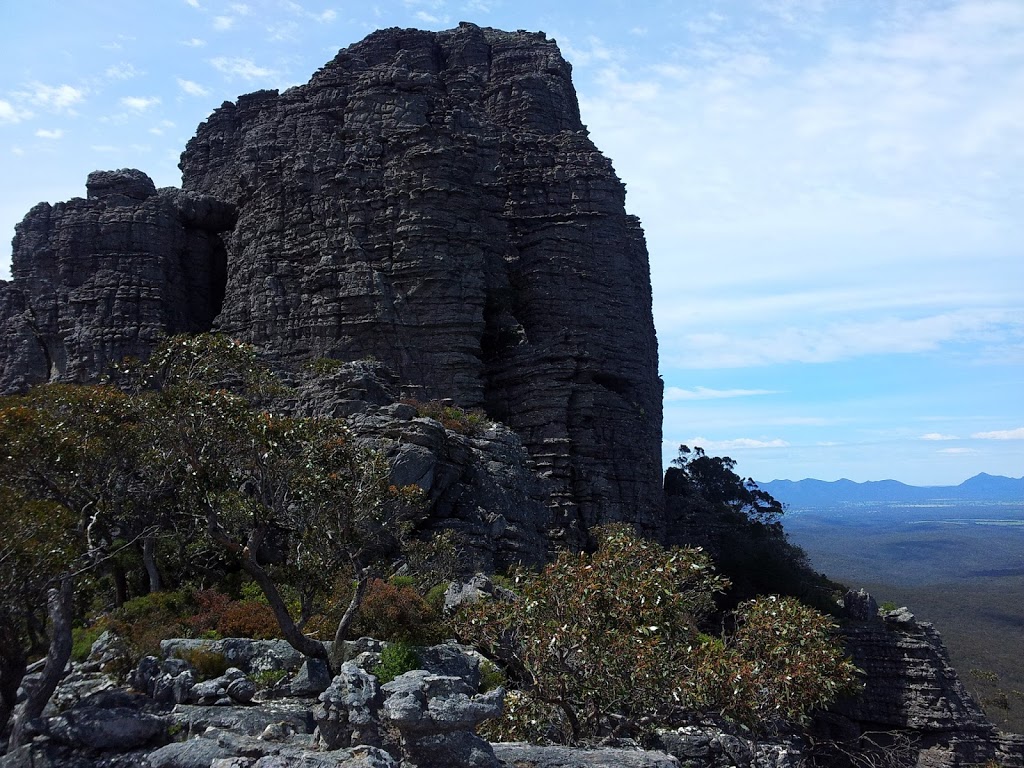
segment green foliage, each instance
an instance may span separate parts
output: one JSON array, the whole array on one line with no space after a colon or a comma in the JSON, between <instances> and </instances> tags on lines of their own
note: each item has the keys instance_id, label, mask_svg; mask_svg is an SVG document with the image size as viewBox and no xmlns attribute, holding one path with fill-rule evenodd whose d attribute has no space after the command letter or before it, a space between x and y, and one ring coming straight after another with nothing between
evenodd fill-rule
<instances>
[{"instance_id":1,"label":"green foliage","mask_svg":"<svg viewBox=\"0 0 1024 768\"><path fill-rule=\"evenodd\" d=\"M92 646L100 636L106 629L105 625L99 623L89 627L74 627L72 631L72 653L71 657L73 661L80 662L86 661L91 651Z\"/></svg>"},{"instance_id":2,"label":"green foliage","mask_svg":"<svg viewBox=\"0 0 1024 768\"><path fill-rule=\"evenodd\" d=\"M445 596L447 592L448 584L437 584L429 589L424 598L424 600L435 616L442 616L444 608Z\"/></svg>"},{"instance_id":3,"label":"green foliage","mask_svg":"<svg viewBox=\"0 0 1024 768\"><path fill-rule=\"evenodd\" d=\"M769 596L743 603L737 611L737 629L725 645L724 653L709 646L703 646L708 653L699 668L710 693L710 701L716 710L756 732L770 731L780 724L799 722L812 710L825 706L841 695L856 690L858 670L846 656L836 634L837 626L827 617L792 598Z\"/></svg>"},{"instance_id":4,"label":"green foliage","mask_svg":"<svg viewBox=\"0 0 1024 768\"><path fill-rule=\"evenodd\" d=\"M499 667L491 661L484 659L480 665L480 679L479 692L485 693L503 686L506 684L506 677Z\"/></svg>"},{"instance_id":5,"label":"green foliage","mask_svg":"<svg viewBox=\"0 0 1024 768\"><path fill-rule=\"evenodd\" d=\"M344 361L333 358L323 357L319 357L307 362L304 367L315 376L328 376L333 374L339 370L344 365Z\"/></svg>"},{"instance_id":6,"label":"green foliage","mask_svg":"<svg viewBox=\"0 0 1024 768\"><path fill-rule=\"evenodd\" d=\"M539 574L519 572L516 578L519 597L515 602L483 601L463 608L454 620L459 636L506 662L510 676L522 689L508 701L505 719L491 728L489 737L538 740L576 741L642 735L657 725L671 726L681 723L693 712L720 712L755 729L767 729L780 720L793 721L850 688L855 673L832 634L834 626L826 617L792 599L769 598L744 605L738 614L736 634L720 639L700 633L700 626L715 612L715 598L728 584L715 573L706 554L696 549L666 549L636 536L624 525L597 528L598 550L592 554L563 553Z\"/></svg>"},{"instance_id":7,"label":"green foliage","mask_svg":"<svg viewBox=\"0 0 1024 768\"><path fill-rule=\"evenodd\" d=\"M411 644L401 641L388 644L382 651L379 663L373 668L373 673L382 685L390 682L402 674L419 668L420 661L417 653Z\"/></svg>"},{"instance_id":8,"label":"green foliage","mask_svg":"<svg viewBox=\"0 0 1024 768\"><path fill-rule=\"evenodd\" d=\"M599 547L593 555L564 552L538 575L522 571L515 576L520 596L518 602L484 601L468 606L455 617L459 636L506 660L526 695L533 699L527 719L543 722L559 718L550 711L534 718L539 702L558 709L570 740L639 733L647 722L673 722L682 710L697 705L682 674L691 664L698 623L715 611L715 597L728 583L714 573L708 556L696 549L666 549L638 537L626 526L614 525L595 530Z\"/></svg>"},{"instance_id":9,"label":"green foliage","mask_svg":"<svg viewBox=\"0 0 1024 768\"><path fill-rule=\"evenodd\" d=\"M745 480L734 472L735 461L728 457L709 457L699 447L692 449L683 445L665 476L666 511L675 542L703 548L711 554L720 572L731 580L732 586L727 603L733 607L745 600L764 594L780 594L793 596L826 612L835 610L834 593L843 587L814 571L804 551L789 541L779 519L783 511L783 506L749 478Z\"/></svg>"},{"instance_id":10,"label":"green foliage","mask_svg":"<svg viewBox=\"0 0 1024 768\"><path fill-rule=\"evenodd\" d=\"M266 669L255 673L250 677L260 689L273 689L287 674L286 670L276 669Z\"/></svg>"},{"instance_id":11,"label":"green foliage","mask_svg":"<svg viewBox=\"0 0 1024 768\"><path fill-rule=\"evenodd\" d=\"M111 618L111 628L127 640L137 656L159 655L160 642L164 639L185 636L189 633L188 619L194 612L195 606L188 591L166 591L153 593L130 600L114 612Z\"/></svg>"},{"instance_id":12,"label":"green foliage","mask_svg":"<svg viewBox=\"0 0 1024 768\"><path fill-rule=\"evenodd\" d=\"M419 416L432 418L440 422L445 428L458 433L472 436L479 434L485 430L490 423L485 413L478 409L464 409L449 403L435 400L424 402L409 398L401 401L416 408Z\"/></svg>"},{"instance_id":13,"label":"green foliage","mask_svg":"<svg viewBox=\"0 0 1024 768\"><path fill-rule=\"evenodd\" d=\"M227 671L229 664L224 654L204 648L192 648L176 651L176 657L189 663L197 673L200 681L212 679L219 677Z\"/></svg>"},{"instance_id":14,"label":"green foliage","mask_svg":"<svg viewBox=\"0 0 1024 768\"><path fill-rule=\"evenodd\" d=\"M427 603L412 586L394 584L373 578L369 584L360 608L358 625L359 633L391 641L427 643L439 639L438 617Z\"/></svg>"},{"instance_id":15,"label":"green foliage","mask_svg":"<svg viewBox=\"0 0 1024 768\"><path fill-rule=\"evenodd\" d=\"M766 492L760 489L752 478L743 479L734 472L736 461L728 457L709 457L700 446L693 449L681 444L678 456L671 463L681 471L673 481L682 495L697 495L710 504L723 504L746 515L749 519L763 523L774 523L783 513L783 505Z\"/></svg>"},{"instance_id":16,"label":"green foliage","mask_svg":"<svg viewBox=\"0 0 1024 768\"><path fill-rule=\"evenodd\" d=\"M406 575L396 575L391 577L387 580L390 585L396 588L410 588L415 589L416 585L416 580L414 577Z\"/></svg>"}]
</instances>

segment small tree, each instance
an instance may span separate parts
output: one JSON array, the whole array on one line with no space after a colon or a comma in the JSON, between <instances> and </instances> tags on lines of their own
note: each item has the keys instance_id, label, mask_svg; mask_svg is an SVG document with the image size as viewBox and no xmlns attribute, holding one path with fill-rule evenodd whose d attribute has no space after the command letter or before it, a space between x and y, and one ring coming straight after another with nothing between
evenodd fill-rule
<instances>
[{"instance_id":1,"label":"small tree","mask_svg":"<svg viewBox=\"0 0 1024 768\"><path fill-rule=\"evenodd\" d=\"M353 622L369 581L382 564L399 553L418 508L418 489L400 489L389 485L389 467L381 454L356 444L343 420L323 417L299 417L274 412L268 407L283 389L249 346L214 336L174 337L158 348L138 379L155 390L146 395L151 454L147 467L152 486L174 488L177 508L197 511L210 538L233 556L264 593L288 643L306 655L327 659L326 645L302 631L338 573L347 573L355 584L348 604L332 636L339 648ZM299 597L298 615L293 615L282 592L283 583L295 588Z\"/></svg>"},{"instance_id":2,"label":"small tree","mask_svg":"<svg viewBox=\"0 0 1024 768\"><path fill-rule=\"evenodd\" d=\"M734 472L736 461L729 457L709 457L701 447L690 448L680 444L678 456L671 463L681 471L673 479L677 495L696 495L710 505L723 504L736 511L745 514L749 519L766 524L775 523L784 511L783 505L767 492L760 489L752 478L744 479Z\"/></svg>"},{"instance_id":3,"label":"small tree","mask_svg":"<svg viewBox=\"0 0 1024 768\"><path fill-rule=\"evenodd\" d=\"M0 495L4 504L3 525L8 538L0 554L5 577L0 592L0 613L12 622L4 630L19 644L3 651L2 712L10 716L8 691L24 673L23 655L27 647L39 643L32 623L41 624L36 606L46 605L50 626L46 662L41 679L14 713L11 744L20 744L27 721L39 716L62 675L71 652L72 601L77 577L83 572L102 567L110 553L111 535L118 522L133 516L139 487L135 461L139 415L127 397L112 388L57 385L40 387L25 395L0 399Z\"/></svg>"},{"instance_id":4,"label":"small tree","mask_svg":"<svg viewBox=\"0 0 1024 768\"><path fill-rule=\"evenodd\" d=\"M460 636L503 660L522 689L512 698L505 730L497 735L506 738L558 738L575 741L640 734L656 726L676 726L693 713L718 712L760 731L782 720L791 721L828 702L852 684L855 668L846 660L826 618L794 600L767 598L746 604L737 615L738 631L723 640L701 633L701 626L715 611L715 598L729 583L715 573L708 557L698 549L667 549L638 537L622 524L597 528L598 550L592 554L563 553L540 573L519 572L516 579L520 597L513 602L483 601L463 609L455 618ZM560 733L551 733L556 712L567 727Z\"/></svg>"},{"instance_id":5,"label":"small tree","mask_svg":"<svg viewBox=\"0 0 1024 768\"><path fill-rule=\"evenodd\" d=\"M702 643L697 626L715 610L714 598L728 583L715 574L707 556L698 549L666 549L636 536L626 525L616 524L593 530L599 545L594 554L564 552L538 574L521 571L515 576L520 598L514 603L487 600L466 608L456 617L460 636L506 659L528 698L557 709L568 726L570 741L636 733L655 722L671 722L683 711L696 705L686 672L692 668L695 648ZM512 736L530 735L531 729L522 722Z\"/></svg>"}]
</instances>

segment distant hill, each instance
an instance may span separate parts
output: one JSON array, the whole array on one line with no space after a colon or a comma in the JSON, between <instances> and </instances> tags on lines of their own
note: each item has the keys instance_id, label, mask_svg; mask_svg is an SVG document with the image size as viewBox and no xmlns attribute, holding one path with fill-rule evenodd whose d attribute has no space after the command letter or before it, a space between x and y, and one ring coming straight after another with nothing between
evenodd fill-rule
<instances>
[{"instance_id":1,"label":"distant hill","mask_svg":"<svg viewBox=\"0 0 1024 768\"><path fill-rule=\"evenodd\" d=\"M859 483L844 479L829 482L808 478L800 481L780 480L758 483L759 487L787 506L798 508L829 506L843 504L876 502L889 503L938 501L942 500L964 502L980 501L997 502L1024 502L1024 478L1011 478L981 473L956 486L912 486L893 480L872 481Z\"/></svg>"}]
</instances>

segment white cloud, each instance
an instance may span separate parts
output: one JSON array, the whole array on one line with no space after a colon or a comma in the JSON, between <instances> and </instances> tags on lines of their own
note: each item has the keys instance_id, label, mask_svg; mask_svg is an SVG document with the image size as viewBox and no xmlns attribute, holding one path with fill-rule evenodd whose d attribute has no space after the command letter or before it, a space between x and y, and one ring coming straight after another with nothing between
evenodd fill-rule
<instances>
[{"instance_id":1,"label":"white cloud","mask_svg":"<svg viewBox=\"0 0 1024 768\"><path fill-rule=\"evenodd\" d=\"M683 368L741 368L783 363L822 363L882 354L911 354L938 350L945 345L967 341L1000 344L1010 335L1019 333L1024 323L1010 312L1002 310L964 310L916 318L886 317L875 320L854 319L826 324L822 327L787 325L764 330L753 328L731 331L710 330L691 333L666 334L662 342L673 365Z\"/></svg>"},{"instance_id":2,"label":"white cloud","mask_svg":"<svg viewBox=\"0 0 1024 768\"><path fill-rule=\"evenodd\" d=\"M5 100L0 100L0 124L15 124L33 117L33 113L26 109L16 106Z\"/></svg>"},{"instance_id":3,"label":"white cloud","mask_svg":"<svg viewBox=\"0 0 1024 768\"><path fill-rule=\"evenodd\" d=\"M253 61L243 58L217 57L209 61L216 69L230 78L238 77L247 80L253 80L267 78L277 75L276 71L256 65Z\"/></svg>"},{"instance_id":4,"label":"white cloud","mask_svg":"<svg viewBox=\"0 0 1024 768\"><path fill-rule=\"evenodd\" d=\"M718 390L699 386L692 389L685 389L677 387L669 387L665 390L664 399L669 402L687 400L701 400L722 399L762 395L777 394L774 390L750 389L736 389Z\"/></svg>"},{"instance_id":5,"label":"white cloud","mask_svg":"<svg viewBox=\"0 0 1024 768\"><path fill-rule=\"evenodd\" d=\"M10 152L16 156L23 156L25 153L22 148L17 146L13 146Z\"/></svg>"},{"instance_id":6,"label":"white cloud","mask_svg":"<svg viewBox=\"0 0 1024 768\"><path fill-rule=\"evenodd\" d=\"M980 432L972 434L971 437L976 439L999 440L1024 440L1024 427L1014 429Z\"/></svg>"},{"instance_id":7,"label":"white cloud","mask_svg":"<svg viewBox=\"0 0 1024 768\"><path fill-rule=\"evenodd\" d=\"M163 135L167 129L173 128L176 124L169 120L162 120L160 123L150 128L149 133L156 135Z\"/></svg>"},{"instance_id":8,"label":"white cloud","mask_svg":"<svg viewBox=\"0 0 1024 768\"><path fill-rule=\"evenodd\" d=\"M137 112L144 112L152 107L161 103L160 97L122 97L119 102L124 106Z\"/></svg>"},{"instance_id":9,"label":"white cloud","mask_svg":"<svg viewBox=\"0 0 1024 768\"><path fill-rule=\"evenodd\" d=\"M332 9L328 9L319 14L312 14L313 18L321 23L332 23L337 17L337 12Z\"/></svg>"},{"instance_id":10,"label":"white cloud","mask_svg":"<svg viewBox=\"0 0 1024 768\"><path fill-rule=\"evenodd\" d=\"M181 44L187 47L191 47L195 48L202 47L206 45L206 41L202 39L198 38L191 38L187 40L181 41Z\"/></svg>"},{"instance_id":11,"label":"white cloud","mask_svg":"<svg viewBox=\"0 0 1024 768\"><path fill-rule=\"evenodd\" d=\"M61 138L64 134L62 129L54 129L50 130L46 129L39 129L34 133L37 137L54 140Z\"/></svg>"},{"instance_id":12,"label":"white cloud","mask_svg":"<svg viewBox=\"0 0 1024 768\"><path fill-rule=\"evenodd\" d=\"M215 30L224 31L231 29L235 22L234 17L228 16L217 16L214 20L213 25Z\"/></svg>"},{"instance_id":13,"label":"white cloud","mask_svg":"<svg viewBox=\"0 0 1024 768\"><path fill-rule=\"evenodd\" d=\"M420 21L429 24L437 24L441 23L441 19L425 11L419 11L415 13L415 18Z\"/></svg>"},{"instance_id":14,"label":"white cloud","mask_svg":"<svg viewBox=\"0 0 1024 768\"><path fill-rule=\"evenodd\" d=\"M748 438L740 438L725 440L712 440L702 437L695 437L683 442L687 445L700 447L707 451L731 450L739 448L744 449L769 449L789 447L789 443L781 439L763 440Z\"/></svg>"},{"instance_id":15,"label":"white cloud","mask_svg":"<svg viewBox=\"0 0 1024 768\"><path fill-rule=\"evenodd\" d=\"M201 85L193 81L181 78L177 78L177 82L180 88L187 94L193 96L207 96L210 92Z\"/></svg>"},{"instance_id":16,"label":"white cloud","mask_svg":"<svg viewBox=\"0 0 1024 768\"><path fill-rule=\"evenodd\" d=\"M957 436L938 433L929 433L922 435L920 439L930 441L946 441L959 439Z\"/></svg>"},{"instance_id":17,"label":"white cloud","mask_svg":"<svg viewBox=\"0 0 1024 768\"><path fill-rule=\"evenodd\" d=\"M57 86L51 86L37 82L33 82L28 86L30 90L19 92L18 96L26 99L33 104L60 112L66 110L83 100L86 92L85 90L65 84Z\"/></svg>"},{"instance_id":18,"label":"white cloud","mask_svg":"<svg viewBox=\"0 0 1024 768\"><path fill-rule=\"evenodd\" d=\"M233 12L239 15L248 15L250 12L250 7L243 3L233 3L230 7Z\"/></svg>"},{"instance_id":19,"label":"white cloud","mask_svg":"<svg viewBox=\"0 0 1024 768\"><path fill-rule=\"evenodd\" d=\"M974 449L963 447L953 447L949 448L941 449L935 453L954 455L973 454L979 452Z\"/></svg>"},{"instance_id":20,"label":"white cloud","mask_svg":"<svg viewBox=\"0 0 1024 768\"><path fill-rule=\"evenodd\" d=\"M131 63L125 62L108 67L105 72L106 77L110 79L122 80L126 80L134 78L142 74L141 72L134 67Z\"/></svg>"},{"instance_id":21,"label":"white cloud","mask_svg":"<svg viewBox=\"0 0 1024 768\"><path fill-rule=\"evenodd\" d=\"M186 4L194 8L198 9L202 7L199 0L183 0Z\"/></svg>"}]
</instances>

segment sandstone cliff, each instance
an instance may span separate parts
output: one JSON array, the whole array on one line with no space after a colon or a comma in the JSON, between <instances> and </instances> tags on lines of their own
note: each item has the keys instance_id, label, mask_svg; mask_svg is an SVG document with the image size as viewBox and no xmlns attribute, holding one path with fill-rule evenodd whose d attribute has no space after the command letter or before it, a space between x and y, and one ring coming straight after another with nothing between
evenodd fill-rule
<instances>
[{"instance_id":1,"label":"sandstone cliff","mask_svg":"<svg viewBox=\"0 0 1024 768\"><path fill-rule=\"evenodd\" d=\"M87 198L35 206L17 227L13 244L12 283L0 283L0 391L11 391L44 381L90 381L127 355L145 355L162 335L209 330L222 299L226 255L218 233L234 226L234 212L230 205L175 189L156 190L151 179L137 170L90 173L87 184Z\"/></svg>"},{"instance_id":2,"label":"sandstone cliff","mask_svg":"<svg viewBox=\"0 0 1024 768\"><path fill-rule=\"evenodd\" d=\"M10 391L38 381L93 379L124 354L145 355L159 334L215 328L255 343L288 365L319 357L380 359L422 398L449 397L461 406L479 406L517 431L540 473L553 481L553 536L579 543L582 529L598 521L628 519L655 533L661 524L661 399L646 247L638 221L624 212L624 185L586 135L567 64L544 34L498 32L465 24L444 33L386 29L341 52L303 87L246 95L214 111L182 154L183 191L155 190L142 173L91 175L89 199L35 207L17 230L12 284L0 287L0 388Z\"/></svg>"}]
</instances>

